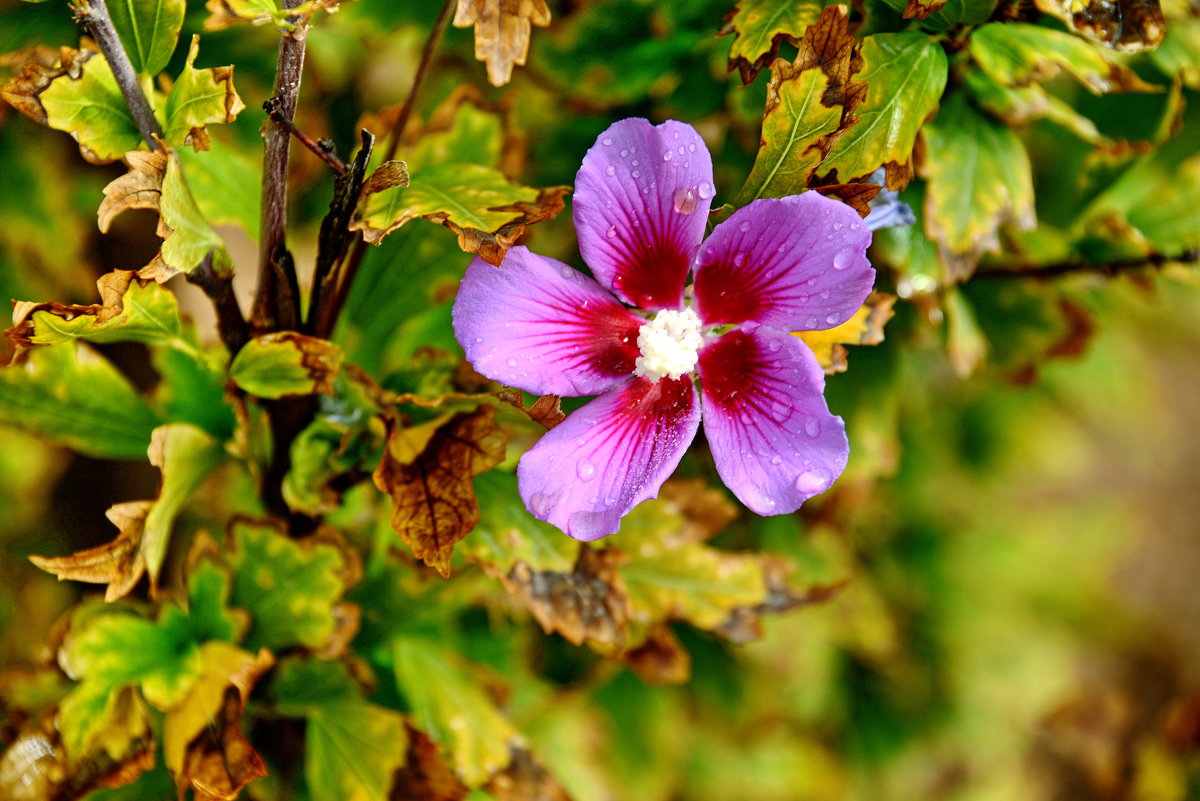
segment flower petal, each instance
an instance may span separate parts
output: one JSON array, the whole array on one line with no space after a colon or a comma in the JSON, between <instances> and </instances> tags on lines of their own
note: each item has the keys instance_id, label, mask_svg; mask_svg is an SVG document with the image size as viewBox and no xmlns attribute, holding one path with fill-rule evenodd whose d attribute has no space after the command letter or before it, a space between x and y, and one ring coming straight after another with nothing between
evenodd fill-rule
<instances>
[{"instance_id":1,"label":"flower petal","mask_svg":"<svg viewBox=\"0 0 1200 801\"><path fill-rule=\"evenodd\" d=\"M714 191L711 157L701 137L687 124L670 120L654 127L644 119L633 118L620 121L609 127L586 154L576 178L573 211L581 254L600 284L631 304L647 309L679 308L684 286L695 251L702 238Z\"/></svg>"},{"instance_id":2,"label":"flower petal","mask_svg":"<svg viewBox=\"0 0 1200 801\"><path fill-rule=\"evenodd\" d=\"M578 540L592 540L617 532L622 517L639 502L656 496L661 486L677 466L698 428L700 411L696 390L688 378L654 381L638 377L622 387L598 397L568 416L521 458L518 468L519 491L529 511L536 517L554 525Z\"/></svg>"},{"instance_id":3,"label":"flower petal","mask_svg":"<svg viewBox=\"0 0 1200 801\"><path fill-rule=\"evenodd\" d=\"M845 204L808 191L801 195L753 201L716 227L700 250L695 279L696 309L705 324L756 322L789 331L829 329L843 323L860 308L874 283L874 273L864 254L872 237L857 213Z\"/></svg>"},{"instance_id":4,"label":"flower petal","mask_svg":"<svg viewBox=\"0 0 1200 801\"><path fill-rule=\"evenodd\" d=\"M560 261L537 255L520 246L511 248L498 269L476 257L465 273L452 312L453 329L469 360L480 373L499 382L534 393L574 396L598 394L620 385L632 375L638 354L637 337L642 320L589 278Z\"/></svg>"},{"instance_id":5,"label":"flower petal","mask_svg":"<svg viewBox=\"0 0 1200 801\"><path fill-rule=\"evenodd\" d=\"M811 353L799 339L777 329L749 324L719 338L701 350L699 365L702 385L704 428L717 470L723 481L748 508L764 516L794 512L805 500L828 489L845 468L849 450L842 419L830 413L823 395L824 373Z\"/></svg>"}]
</instances>

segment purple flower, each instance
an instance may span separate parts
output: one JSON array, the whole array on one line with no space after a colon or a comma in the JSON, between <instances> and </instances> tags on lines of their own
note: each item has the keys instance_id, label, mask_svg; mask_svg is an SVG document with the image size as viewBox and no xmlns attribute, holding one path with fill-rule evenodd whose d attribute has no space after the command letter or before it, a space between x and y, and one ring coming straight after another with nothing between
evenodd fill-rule
<instances>
[{"instance_id":1,"label":"purple flower","mask_svg":"<svg viewBox=\"0 0 1200 801\"><path fill-rule=\"evenodd\" d=\"M587 153L576 178L573 209L581 253L595 280L560 262L514 246L498 269L476 258L466 272L453 311L454 332L475 368L489 378L537 394L598 395L545 435L521 458L518 468L519 492L531 513L580 540L592 540L616 532L621 517L639 502L655 496L694 438L703 415L706 436L721 479L748 508L765 515L793 512L807 499L828 489L845 467L849 450L842 419L831 414L823 397L824 373L807 347L789 331L830 329L857 312L873 285L874 273L864 255L872 235L852 208L814 193L751 202L703 237L714 192L711 156L693 127L673 120L654 127L644 119L627 119L610 126Z\"/></svg>"}]
</instances>

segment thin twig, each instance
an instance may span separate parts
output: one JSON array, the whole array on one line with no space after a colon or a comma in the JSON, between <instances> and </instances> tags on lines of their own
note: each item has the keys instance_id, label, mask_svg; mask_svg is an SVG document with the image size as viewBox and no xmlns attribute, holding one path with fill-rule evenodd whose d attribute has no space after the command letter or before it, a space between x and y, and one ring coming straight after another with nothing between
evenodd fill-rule
<instances>
[{"instance_id":1,"label":"thin twig","mask_svg":"<svg viewBox=\"0 0 1200 801\"><path fill-rule=\"evenodd\" d=\"M217 271L213 265L213 254L211 250L197 267L186 275L187 281L201 288L211 300L216 310L219 334L232 359L249 339L248 328L235 295L232 283L232 273L227 271Z\"/></svg>"},{"instance_id":2,"label":"thin twig","mask_svg":"<svg viewBox=\"0 0 1200 801\"><path fill-rule=\"evenodd\" d=\"M258 331L294 330L299 324L299 297L290 291L297 283L294 266L286 248L287 196L287 178L291 133L278 119L293 120L298 101L305 51L307 27L301 19L289 18L294 24L293 30L281 31L273 96L278 101L278 115L265 123L263 128L264 148L260 234L260 272L251 319L252 326ZM283 0L285 10L296 8L303 0Z\"/></svg>"},{"instance_id":3,"label":"thin twig","mask_svg":"<svg viewBox=\"0 0 1200 801\"><path fill-rule=\"evenodd\" d=\"M979 269L974 273L973 278L987 280L1025 278L1052 278L1074 273L1094 273L1108 275L1113 275L1134 270L1149 268L1160 268L1172 263L1189 264L1200 263L1200 249L1192 249L1175 256L1153 253L1143 257L1103 263L1071 261L1036 266L1018 265L1005 266L997 265Z\"/></svg>"},{"instance_id":4,"label":"thin twig","mask_svg":"<svg viewBox=\"0 0 1200 801\"><path fill-rule=\"evenodd\" d=\"M403 103L390 133L388 148L383 161L393 160L405 128L415 106L417 97L429 67L457 5L456 0L444 0L444 3L425 43L419 63L407 96Z\"/></svg>"},{"instance_id":5,"label":"thin twig","mask_svg":"<svg viewBox=\"0 0 1200 801\"><path fill-rule=\"evenodd\" d=\"M76 8L76 19L85 26L100 48L142 136L151 150L161 150L158 140L163 138L163 132L139 83L138 78L126 51L113 25L105 0L83 0Z\"/></svg>"},{"instance_id":6,"label":"thin twig","mask_svg":"<svg viewBox=\"0 0 1200 801\"><path fill-rule=\"evenodd\" d=\"M279 99L273 97L264 102L263 107L269 118L286 129L308 149L320 158L336 173L340 175L346 172L347 167L336 155L332 141L328 139L314 140L281 112Z\"/></svg>"}]
</instances>

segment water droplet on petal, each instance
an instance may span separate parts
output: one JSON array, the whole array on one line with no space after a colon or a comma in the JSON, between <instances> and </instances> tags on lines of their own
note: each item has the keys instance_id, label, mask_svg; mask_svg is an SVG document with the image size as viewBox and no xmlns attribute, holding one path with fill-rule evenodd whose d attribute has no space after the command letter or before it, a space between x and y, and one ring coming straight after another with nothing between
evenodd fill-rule
<instances>
[{"instance_id":1,"label":"water droplet on petal","mask_svg":"<svg viewBox=\"0 0 1200 801\"><path fill-rule=\"evenodd\" d=\"M615 225L610 225L606 232L606 237L611 239L615 238L617 234L617 230Z\"/></svg>"},{"instance_id":2,"label":"water droplet on petal","mask_svg":"<svg viewBox=\"0 0 1200 801\"><path fill-rule=\"evenodd\" d=\"M634 169L631 174L634 179L639 179L641 174L640 170Z\"/></svg>"},{"instance_id":3,"label":"water droplet on petal","mask_svg":"<svg viewBox=\"0 0 1200 801\"><path fill-rule=\"evenodd\" d=\"M597 471L595 465L588 461L581 461L577 466L576 472L579 478L584 481L591 481L595 476Z\"/></svg>"},{"instance_id":4,"label":"water droplet on petal","mask_svg":"<svg viewBox=\"0 0 1200 801\"><path fill-rule=\"evenodd\" d=\"M626 148L621 150L621 155L623 158L628 156L630 151Z\"/></svg>"},{"instance_id":5,"label":"water droplet on petal","mask_svg":"<svg viewBox=\"0 0 1200 801\"><path fill-rule=\"evenodd\" d=\"M679 155L685 155L686 151L685 147L681 145L678 149L677 151Z\"/></svg>"},{"instance_id":6,"label":"water droplet on petal","mask_svg":"<svg viewBox=\"0 0 1200 801\"><path fill-rule=\"evenodd\" d=\"M815 330L816 325L818 324L818 319L814 316L809 316L805 322L806 330Z\"/></svg>"},{"instance_id":7,"label":"water droplet on petal","mask_svg":"<svg viewBox=\"0 0 1200 801\"><path fill-rule=\"evenodd\" d=\"M688 146L688 150L693 153L696 152L696 145L693 143Z\"/></svg>"},{"instance_id":8,"label":"water droplet on petal","mask_svg":"<svg viewBox=\"0 0 1200 801\"><path fill-rule=\"evenodd\" d=\"M795 482L795 486L798 491L805 493L817 493L825 490L831 482L831 476L824 469L814 468L803 472L797 478Z\"/></svg>"},{"instance_id":9,"label":"water droplet on petal","mask_svg":"<svg viewBox=\"0 0 1200 801\"><path fill-rule=\"evenodd\" d=\"M821 299L828 300L831 296L830 290L822 290L820 294Z\"/></svg>"},{"instance_id":10,"label":"water droplet on petal","mask_svg":"<svg viewBox=\"0 0 1200 801\"><path fill-rule=\"evenodd\" d=\"M752 334L756 332L761 324L757 322L752 320L744 322L741 327L744 332L748 334Z\"/></svg>"},{"instance_id":11,"label":"water droplet on petal","mask_svg":"<svg viewBox=\"0 0 1200 801\"><path fill-rule=\"evenodd\" d=\"M632 167L636 167L640 166L640 164L639 160L635 159L634 158L631 162Z\"/></svg>"},{"instance_id":12,"label":"water droplet on petal","mask_svg":"<svg viewBox=\"0 0 1200 801\"><path fill-rule=\"evenodd\" d=\"M783 460L780 455L775 455L770 461L772 465L777 465L781 464Z\"/></svg>"},{"instance_id":13,"label":"water droplet on petal","mask_svg":"<svg viewBox=\"0 0 1200 801\"><path fill-rule=\"evenodd\" d=\"M733 264L737 267L742 267L745 263L746 259L746 255L745 251L739 251L735 253L733 260Z\"/></svg>"},{"instance_id":14,"label":"water droplet on petal","mask_svg":"<svg viewBox=\"0 0 1200 801\"><path fill-rule=\"evenodd\" d=\"M695 193L689 188L681 187L676 189L673 195L673 206L676 212L686 215L694 213L697 207L697 199Z\"/></svg>"},{"instance_id":15,"label":"water droplet on petal","mask_svg":"<svg viewBox=\"0 0 1200 801\"><path fill-rule=\"evenodd\" d=\"M483 343L484 341L485 340L481 337L476 337L475 340L476 343Z\"/></svg>"},{"instance_id":16,"label":"water droplet on petal","mask_svg":"<svg viewBox=\"0 0 1200 801\"><path fill-rule=\"evenodd\" d=\"M839 320L839 316L832 314L826 316L825 320L827 325L837 325Z\"/></svg>"},{"instance_id":17,"label":"water droplet on petal","mask_svg":"<svg viewBox=\"0 0 1200 801\"><path fill-rule=\"evenodd\" d=\"M605 169L605 174L610 177L615 175L615 165L609 164Z\"/></svg>"},{"instance_id":18,"label":"water droplet on petal","mask_svg":"<svg viewBox=\"0 0 1200 801\"><path fill-rule=\"evenodd\" d=\"M808 436L815 438L821 433L821 426L816 417L810 416L806 418L804 425L805 431Z\"/></svg>"},{"instance_id":19,"label":"water droplet on petal","mask_svg":"<svg viewBox=\"0 0 1200 801\"><path fill-rule=\"evenodd\" d=\"M782 342L777 339L773 339L769 341L768 346L769 351L774 353L779 351L782 347Z\"/></svg>"},{"instance_id":20,"label":"water droplet on petal","mask_svg":"<svg viewBox=\"0 0 1200 801\"><path fill-rule=\"evenodd\" d=\"M843 250L834 255L833 264L834 269L841 270L848 268L853 263L853 255L851 251L847 250Z\"/></svg>"},{"instance_id":21,"label":"water droplet on petal","mask_svg":"<svg viewBox=\"0 0 1200 801\"><path fill-rule=\"evenodd\" d=\"M510 358L506 361L506 365L510 368L515 368L517 365L517 360L514 358Z\"/></svg>"},{"instance_id":22,"label":"water droplet on petal","mask_svg":"<svg viewBox=\"0 0 1200 801\"><path fill-rule=\"evenodd\" d=\"M698 184L697 193L701 199L707 199L713 196L714 190L710 182L706 181L702 181Z\"/></svg>"},{"instance_id":23,"label":"water droplet on petal","mask_svg":"<svg viewBox=\"0 0 1200 801\"><path fill-rule=\"evenodd\" d=\"M843 223L839 222L834 222L833 227L835 231L840 230L843 228Z\"/></svg>"},{"instance_id":24,"label":"water droplet on petal","mask_svg":"<svg viewBox=\"0 0 1200 801\"><path fill-rule=\"evenodd\" d=\"M743 233L747 233L750 229L750 223L747 221L742 221L739 226L739 230Z\"/></svg>"},{"instance_id":25,"label":"water droplet on petal","mask_svg":"<svg viewBox=\"0 0 1200 801\"><path fill-rule=\"evenodd\" d=\"M602 140L602 144L605 146L611 146L612 144L612 140L610 137L606 137Z\"/></svg>"},{"instance_id":26,"label":"water droplet on petal","mask_svg":"<svg viewBox=\"0 0 1200 801\"><path fill-rule=\"evenodd\" d=\"M568 279L572 277L574 270L570 267L564 265L560 271L563 277Z\"/></svg>"},{"instance_id":27,"label":"water droplet on petal","mask_svg":"<svg viewBox=\"0 0 1200 801\"><path fill-rule=\"evenodd\" d=\"M792 410L791 407L779 401L772 403L771 411L771 415L775 421L782 423L787 420L791 415Z\"/></svg>"},{"instance_id":28,"label":"water droplet on petal","mask_svg":"<svg viewBox=\"0 0 1200 801\"><path fill-rule=\"evenodd\" d=\"M856 231L860 229L862 225L858 222L852 222L850 225L850 229Z\"/></svg>"},{"instance_id":29,"label":"water droplet on petal","mask_svg":"<svg viewBox=\"0 0 1200 801\"><path fill-rule=\"evenodd\" d=\"M672 152L668 150L668 151L664 152L663 157L663 161L670 161L672 157Z\"/></svg>"}]
</instances>

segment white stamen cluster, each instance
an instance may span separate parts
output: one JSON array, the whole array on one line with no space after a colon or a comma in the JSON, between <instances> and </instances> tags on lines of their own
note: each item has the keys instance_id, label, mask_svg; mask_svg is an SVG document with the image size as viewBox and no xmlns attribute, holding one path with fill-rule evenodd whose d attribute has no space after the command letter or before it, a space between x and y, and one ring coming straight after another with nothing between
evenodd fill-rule
<instances>
[{"instance_id":1,"label":"white stamen cluster","mask_svg":"<svg viewBox=\"0 0 1200 801\"><path fill-rule=\"evenodd\" d=\"M641 355L636 358L634 375L647 377L655 382L664 377L677 379L695 369L698 359L698 352L703 343L701 332L701 320L691 308L680 311L666 310L658 312L654 319L640 326L637 342Z\"/></svg>"}]
</instances>

